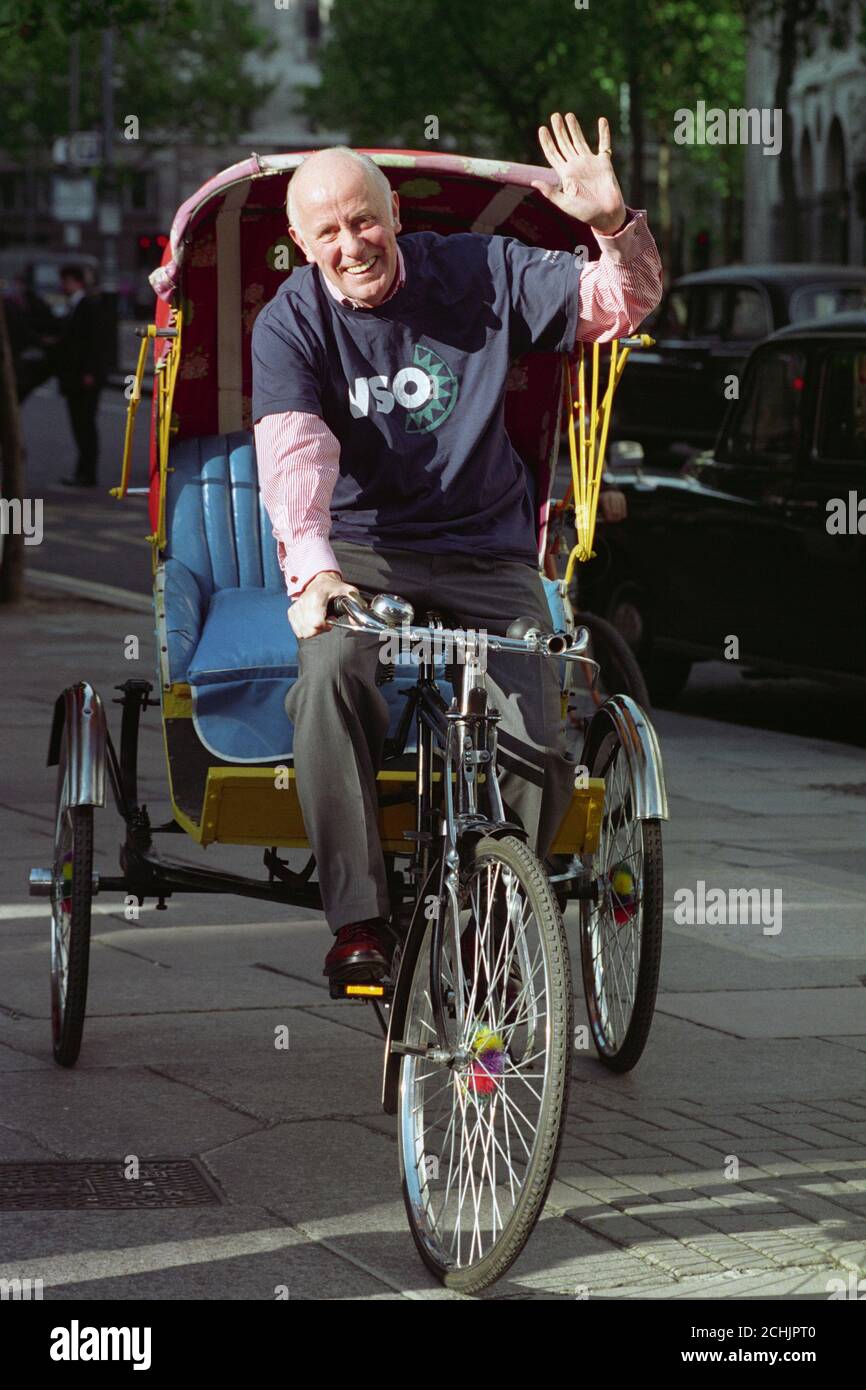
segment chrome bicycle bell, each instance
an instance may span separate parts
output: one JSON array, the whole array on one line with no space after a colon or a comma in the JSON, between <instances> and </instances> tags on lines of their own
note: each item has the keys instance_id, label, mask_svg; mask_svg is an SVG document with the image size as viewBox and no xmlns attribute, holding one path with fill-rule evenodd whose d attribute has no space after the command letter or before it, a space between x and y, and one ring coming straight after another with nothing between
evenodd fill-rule
<instances>
[{"instance_id":1,"label":"chrome bicycle bell","mask_svg":"<svg viewBox=\"0 0 866 1390\"><path fill-rule=\"evenodd\" d=\"M397 628L403 625L411 625L414 617L414 608L409 602L395 595L382 593L375 596L372 601L371 606L373 613L389 626Z\"/></svg>"}]
</instances>

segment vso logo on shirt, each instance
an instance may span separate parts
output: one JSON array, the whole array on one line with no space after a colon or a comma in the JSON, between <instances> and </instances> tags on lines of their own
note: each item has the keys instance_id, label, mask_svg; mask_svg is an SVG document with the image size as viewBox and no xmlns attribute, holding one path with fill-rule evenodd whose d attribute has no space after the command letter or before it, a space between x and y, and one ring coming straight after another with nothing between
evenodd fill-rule
<instances>
[{"instance_id":1,"label":"vso logo on shirt","mask_svg":"<svg viewBox=\"0 0 866 1390\"><path fill-rule=\"evenodd\" d=\"M430 348L416 344L413 355L413 365L401 368L391 379L383 375L355 378L354 387L349 387L349 403L353 418L368 417L373 410L383 414L390 414L397 405L407 410L403 425L409 433L435 430L448 418L458 398L459 388L456 376L450 367Z\"/></svg>"}]
</instances>

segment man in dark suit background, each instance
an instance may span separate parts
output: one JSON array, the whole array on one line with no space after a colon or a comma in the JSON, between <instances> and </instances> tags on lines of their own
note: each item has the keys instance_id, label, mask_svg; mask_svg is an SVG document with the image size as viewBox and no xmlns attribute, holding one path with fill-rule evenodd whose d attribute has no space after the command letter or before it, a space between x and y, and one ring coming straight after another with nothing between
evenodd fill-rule
<instances>
[{"instance_id":1,"label":"man in dark suit background","mask_svg":"<svg viewBox=\"0 0 866 1390\"><path fill-rule=\"evenodd\" d=\"M70 422L78 453L76 473L61 480L64 485L89 487L96 484L99 447L97 415L100 392L106 380L106 342L100 296L89 289L86 272L79 266L68 265L61 268L61 284L69 305L67 316L63 321L56 359L57 377L61 392L66 397Z\"/></svg>"},{"instance_id":2,"label":"man in dark suit background","mask_svg":"<svg viewBox=\"0 0 866 1390\"><path fill-rule=\"evenodd\" d=\"M17 273L9 284L3 288L3 300L16 380L19 403L23 403L30 393L53 375L56 369L54 360L59 336L59 324L47 302L39 296L26 270Z\"/></svg>"}]
</instances>

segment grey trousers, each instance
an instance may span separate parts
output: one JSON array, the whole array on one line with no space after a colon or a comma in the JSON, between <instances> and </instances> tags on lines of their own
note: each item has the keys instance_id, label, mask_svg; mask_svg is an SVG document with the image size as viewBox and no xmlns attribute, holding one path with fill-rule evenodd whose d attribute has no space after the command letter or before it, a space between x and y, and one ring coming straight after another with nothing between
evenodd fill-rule
<instances>
[{"instance_id":1,"label":"grey trousers","mask_svg":"<svg viewBox=\"0 0 866 1390\"><path fill-rule=\"evenodd\" d=\"M378 825L376 781L389 721L389 707L375 682L381 648L379 637L336 629L299 642L299 675L286 700L286 712L294 724L294 759L296 783L307 835L315 857L326 917L333 933L346 924L391 913ZM576 765L566 752L560 729L559 663L546 658L487 652L487 676L490 704L501 711L498 740L501 795L511 818L520 821L540 858L546 856L571 796ZM427 609L447 611L461 628L503 635L514 618L526 617L547 632L552 626L542 583L533 567L488 556L380 550L337 540L332 546L346 582L355 585L366 598L383 591L397 594L413 604L417 623L423 624Z\"/></svg>"}]
</instances>

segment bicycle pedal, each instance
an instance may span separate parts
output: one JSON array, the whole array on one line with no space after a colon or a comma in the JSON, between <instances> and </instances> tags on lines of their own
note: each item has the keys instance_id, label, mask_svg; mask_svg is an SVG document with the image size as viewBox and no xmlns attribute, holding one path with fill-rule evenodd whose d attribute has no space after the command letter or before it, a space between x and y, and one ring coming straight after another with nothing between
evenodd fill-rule
<instances>
[{"instance_id":1,"label":"bicycle pedal","mask_svg":"<svg viewBox=\"0 0 866 1390\"><path fill-rule=\"evenodd\" d=\"M394 991L389 981L384 982L363 984L348 982L331 982L329 986L330 998L337 1000L347 999L363 1001L389 1002Z\"/></svg>"}]
</instances>

